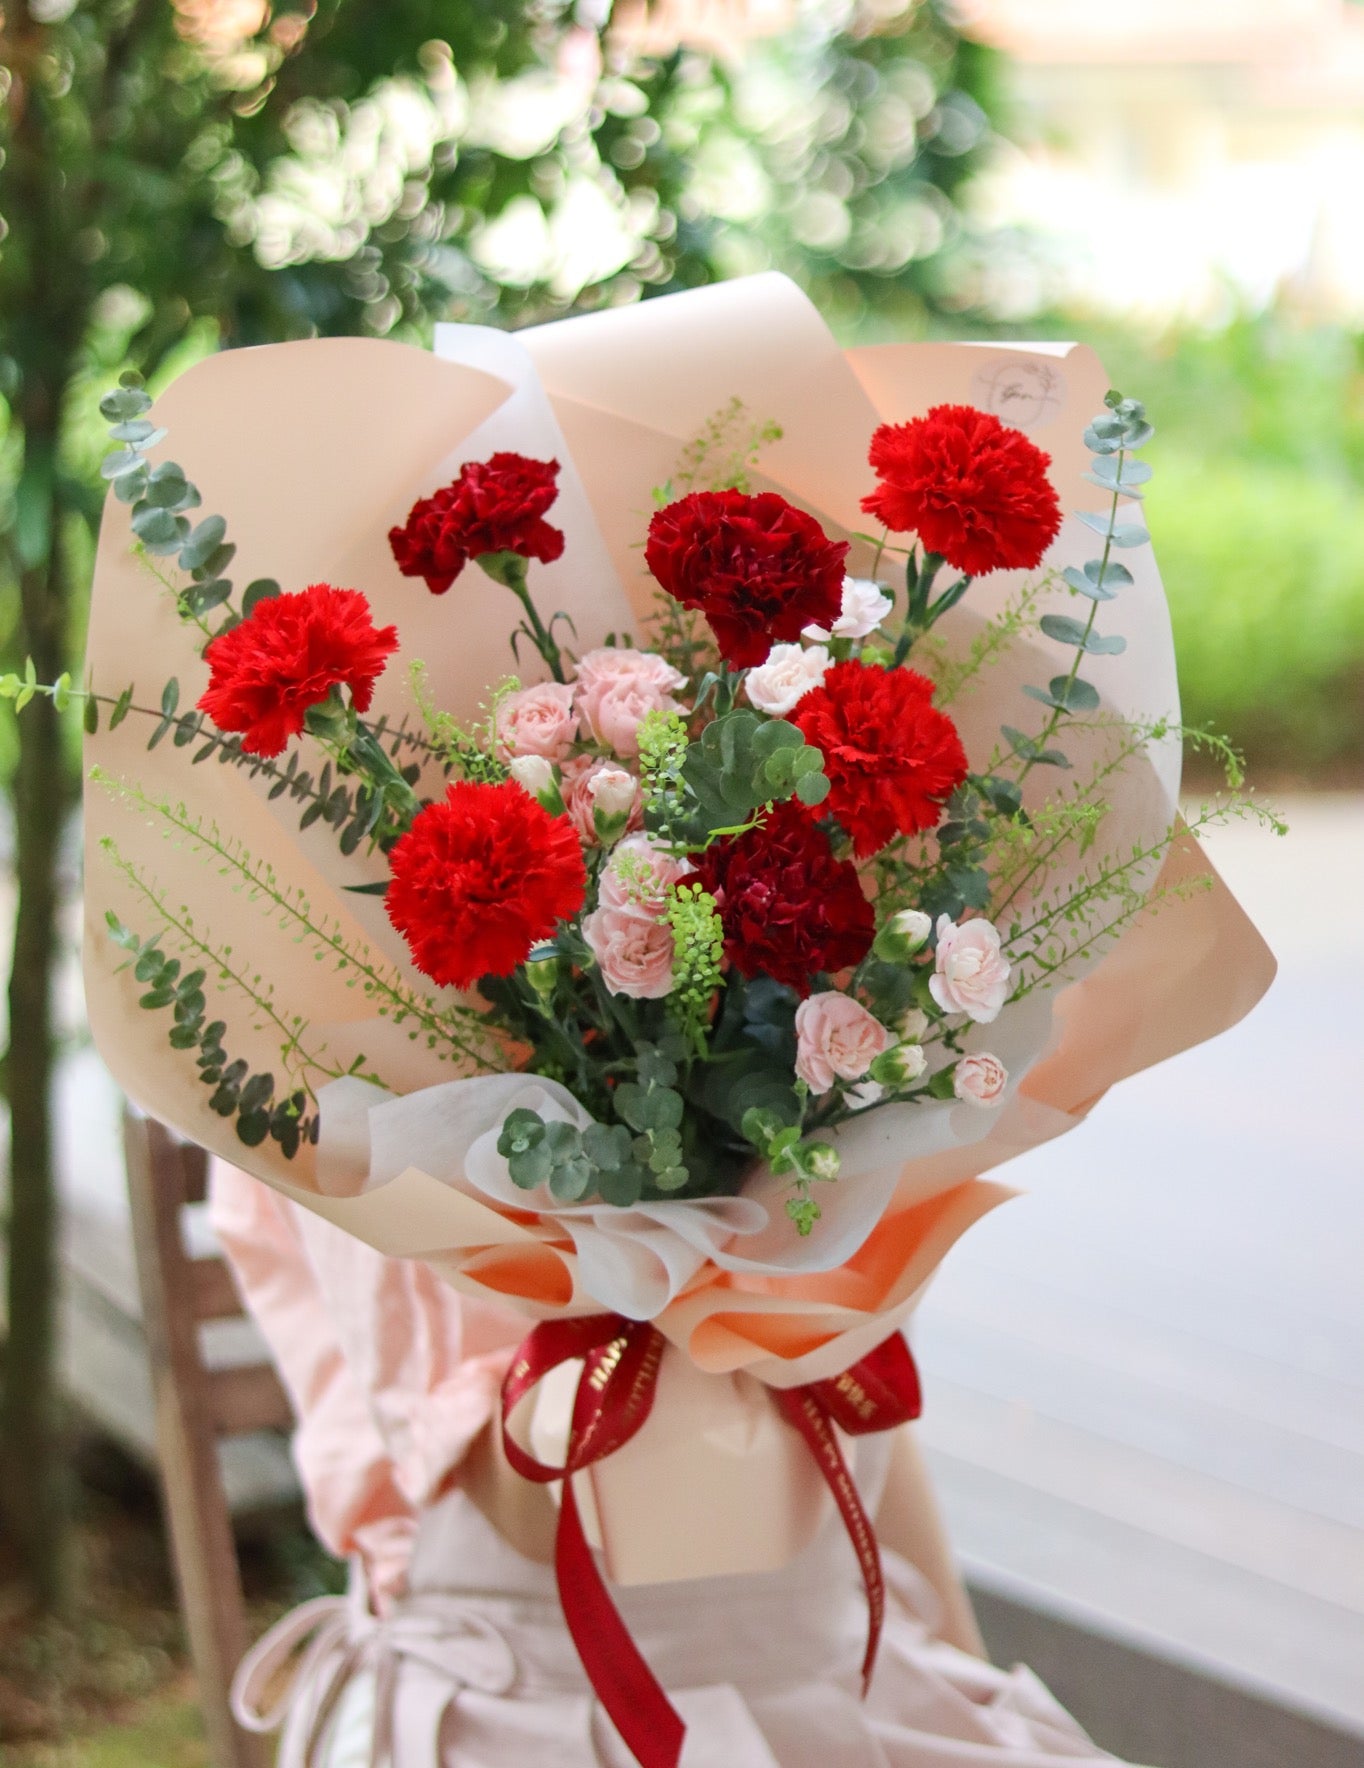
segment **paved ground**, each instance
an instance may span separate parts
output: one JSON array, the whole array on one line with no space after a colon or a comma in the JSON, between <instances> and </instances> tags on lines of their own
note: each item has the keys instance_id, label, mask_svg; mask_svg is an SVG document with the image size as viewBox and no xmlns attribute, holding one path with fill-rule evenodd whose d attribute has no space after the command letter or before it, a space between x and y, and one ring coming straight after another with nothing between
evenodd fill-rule
<instances>
[{"instance_id":1,"label":"paved ground","mask_svg":"<svg viewBox=\"0 0 1364 1768\"><path fill-rule=\"evenodd\" d=\"M1364 868L1364 799L1340 797L1287 805L1292 834L1282 842L1238 827L1213 837L1212 855L1280 957L1280 977L1262 1005L1233 1032L1117 1089L1079 1130L1007 1169L1029 1193L980 1223L952 1254L922 1310L918 1341L928 1389L924 1428L959 1551L982 1566L1045 1588L1287 1691L1304 1704L1364 1719L1364 958L1364 919L1357 907Z\"/></svg>"},{"instance_id":2,"label":"paved ground","mask_svg":"<svg viewBox=\"0 0 1364 1768\"><path fill-rule=\"evenodd\" d=\"M918 1342L928 1392L924 1429L958 1550L1001 1589L1019 1582L1281 1691L1302 1707L1364 1719L1364 1130L1364 918L1355 907L1364 870L1364 797L1301 800L1285 807L1294 831L1286 841L1235 828L1214 838L1216 860L1279 954L1282 973L1268 998L1241 1027L1114 1092L1080 1130L1008 1169L1027 1194L980 1223L952 1254L922 1311ZM67 1065L61 1121L72 1205L68 1254L111 1300L132 1291L114 1127L117 1104L92 1052ZM112 1378L95 1369L92 1388L109 1390Z\"/></svg>"}]
</instances>

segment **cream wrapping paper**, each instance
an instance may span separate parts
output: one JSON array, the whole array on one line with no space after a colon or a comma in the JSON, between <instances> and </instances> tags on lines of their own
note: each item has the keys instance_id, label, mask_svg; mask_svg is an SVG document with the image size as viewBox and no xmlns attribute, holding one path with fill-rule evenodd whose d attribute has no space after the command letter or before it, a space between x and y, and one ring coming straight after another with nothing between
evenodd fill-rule
<instances>
[{"instance_id":1,"label":"cream wrapping paper","mask_svg":"<svg viewBox=\"0 0 1364 1768\"><path fill-rule=\"evenodd\" d=\"M391 1256L424 1257L454 1285L514 1303L531 1318L611 1307L650 1319L699 1371L786 1387L836 1374L901 1324L952 1240L1009 1192L981 1175L1072 1126L1114 1082L1236 1021L1269 985L1273 960L1194 842L1183 835L1164 862L1164 881L1206 879L1208 887L1142 918L1064 988L1017 1003L973 1043L1005 1057L1013 1084L998 1111L945 1104L884 1108L843 1130L844 1173L810 1242L800 1243L771 1204L781 1185L759 1172L739 1199L626 1212L545 1209L537 1220L498 1178L487 1140L529 1077L460 1078L221 875L123 797L90 792L85 981L92 1030L116 1078L145 1109ZM764 276L508 336L476 328L439 328L436 356L376 341L331 340L222 354L195 366L159 399L153 417L239 548L233 576L358 587L401 633L402 649L379 684L374 713L409 714L405 665L423 659L436 703L468 718L507 668L516 601L471 568L444 598L397 574L385 537L415 499L500 447L559 460L564 558L531 574L539 605L569 613L585 650L611 632L640 634L652 597L640 546L656 486L669 478L683 445L732 397L784 428L754 480L808 507L835 537L859 530L870 432L947 399L986 405L1050 450L1067 519L1048 564L1081 563L1095 548L1075 513L1102 498L1081 482L1083 423L1100 408L1107 381L1090 351L928 344L841 351L811 306L784 278ZM150 933L149 905L96 850L104 836L246 969L269 979L282 1017L305 1016L310 1040L343 1067L362 1053L387 1088L324 1093L322 1146L287 1163L271 1143L248 1151L209 1106L190 1059L173 1051L103 926L105 907ZM217 825L306 894L314 910L420 985L378 900L344 892L379 875L374 857L342 857L325 825L299 833L295 806L237 768L199 765L167 741L148 754L141 715L87 740L88 759ZM88 655L94 687L154 708L171 674L189 705L207 680L188 630L132 548L126 509L111 500L101 534ZM1129 648L1085 664L1108 710L1129 718L1174 714L1177 696L1167 611L1149 547L1124 555L1137 581L1104 611ZM984 762L1002 721L1024 721L1018 687L1056 672L1056 649L1038 637L1018 642L951 704L973 762ZM1169 828L1178 795L1178 743L1172 738L1130 765L1118 782L1095 851L1116 854ZM680 1383L636 1443L687 1487L705 1479L696 1385ZM644 1509L627 1525L629 1470L607 1463L591 1473L614 1564L637 1576L654 1564ZM229 1048L257 1069L279 1069L278 1031L221 978L209 976L210 1015L227 1020ZM958 655L1018 586L1012 573L982 579L940 629ZM710 1455L715 1490L733 1489L733 1454ZM1104 739L1078 735L1068 745L1079 772ZM800 1530L791 1522L754 1553L789 1552ZM1061 587L1043 592L1039 611L1070 606ZM479 1134L459 1140L474 1088ZM855 542L850 568L868 567L868 549Z\"/></svg>"}]
</instances>

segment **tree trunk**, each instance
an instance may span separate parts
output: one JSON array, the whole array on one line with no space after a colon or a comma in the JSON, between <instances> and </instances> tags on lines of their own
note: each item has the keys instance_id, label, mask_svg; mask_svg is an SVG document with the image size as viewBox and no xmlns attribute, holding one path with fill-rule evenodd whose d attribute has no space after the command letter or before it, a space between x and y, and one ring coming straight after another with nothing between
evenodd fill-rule
<instances>
[{"instance_id":1,"label":"tree trunk","mask_svg":"<svg viewBox=\"0 0 1364 1768\"><path fill-rule=\"evenodd\" d=\"M63 1542L67 1492L57 1434L55 1379L58 1209L53 1155L52 1084L55 1048L53 986L59 949L57 861L63 822L73 795L59 718L50 700L40 695L25 709L13 789L17 910L8 996L10 1035L5 1074L11 1124L7 1307L8 1335L0 1426L0 1497L5 1523L26 1564L34 1594L45 1607L60 1602L64 1584ZM33 388L40 397L26 399L25 478L45 506L50 540L41 561L21 570L21 642L33 658L39 679L53 682L66 666L66 605L60 510L54 479L60 387Z\"/></svg>"},{"instance_id":2,"label":"tree trunk","mask_svg":"<svg viewBox=\"0 0 1364 1768\"><path fill-rule=\"evenodd\" d=\"M19 755L12 787L17 908L8 996L9 1035L4 1082L10 1108L7 1337L0 1414L0 1515L23 1559L34 1598L47 1607L59 1604L65 1593L65 1524L69 1487L57 1433L55 1365L58 1268L58 1202L53 1158L54 976L59 950L57 860L64 821L77 787L65 753L61 721L49 698L38 696L21 715ZM24 237L13 241L22 269L8 345L22 377L13 408L24 438L15 530L5 538L19 588L20 616L12 642L21 659L31 654L39 680L52 683L68 665L70 591L63 548L63 506L58 457L63 408L88 301L85 277L71 256L70 203L53 115L39 72L50 29L27 3L13 8L11 126L6 177L12 223L24 222Z\"/></svg>"}]
</instances>

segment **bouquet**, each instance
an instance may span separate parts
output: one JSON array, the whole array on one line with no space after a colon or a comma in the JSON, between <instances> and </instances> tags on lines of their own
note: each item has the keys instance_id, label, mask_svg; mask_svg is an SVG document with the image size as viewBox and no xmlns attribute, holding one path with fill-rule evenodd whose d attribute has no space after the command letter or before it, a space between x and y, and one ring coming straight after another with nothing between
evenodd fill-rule
<instances>
[{"instance_id":1,"label":"bouquet","mask_svg":"<svg viewBox=\"0 0 1364 1768\"><path fill-rule=\"evenodd\" d=\"M1270 962L1175 812L1182 741L1167 620L1139 508L1152 427L1140 402L1108 391L1092 358L926 345L842 354L789 283L767 277L521 335L443 327L436 360L394 344L332 341L236 353L199 364L157 403L133 383L105 397L113 440L84 705L92 772L87 978L92 1024L111 1067L145 1106L390 1254L426 1257L453 1283L519 1307L536 1325L507 1382L507 1417L537 1387L542 1415L507 1451L531 1478L563 1477L565 1607L594 1577L579 1518L625 1580L779 1563L809 1534L814 1466L848 1520L878 1616L876 1551L841 1462L838 1430L879 1429L917 1410L917 1384L897 1329L953 1239L1008 1192L982 1174L1075 1123L1112 1081L1232 1022L1268 985ZM736 1407L751 1419L771 1514L725 1534L734 1435L707 1428ZM680 1527L661 1540L630 1458L649 1452L674 1467ZM559 1458L546 1459L546 1401L561 1366L588 1372L557 1404ZM1233 790L1193 822L1256 809ZM0 682L14 698L75 688Z\"/></svg>"}]
</instances>

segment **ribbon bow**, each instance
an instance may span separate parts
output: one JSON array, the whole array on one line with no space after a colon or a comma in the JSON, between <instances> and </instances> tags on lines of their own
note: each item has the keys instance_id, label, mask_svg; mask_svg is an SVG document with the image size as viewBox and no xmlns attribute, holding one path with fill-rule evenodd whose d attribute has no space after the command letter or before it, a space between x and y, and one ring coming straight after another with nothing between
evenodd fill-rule
<instances>
[{"instance_id":1,"label":"ribbon bow","mask_svg":"<svg viewBox=\"0 0 1364 1768\"><path fill-rule=\"evenodd\" d=\"M395 1768L395 1702L400 1674L404 1674L404 1736L419 1735L426 1744L424 1759L433 1768L439 1763L439 1735L444 1714L465 1687L491 1694L505 1694L515 1682L516 1664L509 1644L491 1623L466 1602L435 1592L405 1597L390 1614L379 1618L370 1611L364 1575L356 1562L348 1595L316 1598L299 1605L269 1629L241 1661L232 1681L231 1706L234 1719L247 1731L267 1734L285 1726L277 1768L319 1768L341 1694L357 1670L373 1671L374 1699L369 1768ZM268 1706L265 1698L282 1679L282 1690Z\"/></svg>"},{"instance_id":2,"label":"ribbon bow","mask_svg":"<svg viewBox=\"0 0 1364 1768\"><path fill-rule=\"evenodd\" d=\"M607 1314L539 1323L522 1343L504 1381L502 1396L503 1437L508 1461L524 1477L538 1483L563 1482L556 1542L556 1577L566 1623L594 1692L642 1768L678 1768L685 1732L684 1723L635 1645L609 1595L585 1537L571 1477L618 1450L640 1430L651 1413L665 1340L650 1323ZM805 1438L831 1491L858 1558L869 1603L868 1640L862 1668L864 1692L871 1678L884 1617L885 1597L879 1546L840 1449L834 1425L855 1436L890 1429L919 1415L921 1400L917 1371L904 1339L897 1333L838 1377L773 1394L782 1416ZM554 1369L572 1360L582 1360L564 1464L556 1467L540 1461L515 1442L508 1425L515 1408Z\"/></svg>"}]
</instances>

